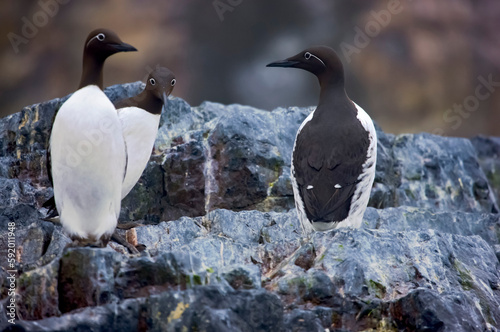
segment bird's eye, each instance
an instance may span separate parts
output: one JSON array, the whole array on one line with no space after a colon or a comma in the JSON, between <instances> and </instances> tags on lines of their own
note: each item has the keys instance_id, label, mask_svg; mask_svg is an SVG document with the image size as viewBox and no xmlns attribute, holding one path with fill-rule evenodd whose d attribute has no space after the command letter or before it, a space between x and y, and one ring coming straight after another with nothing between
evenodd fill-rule
<instances>
[{"instance_id":1,"label":"bird's eye","mask_svg":"<svg viewBox=\"0 0 500 332\"><path fill-rule=\"evenodd\" d=\"M176 83L176 79L174 79L176 78L172 79L171 84L171 86L174 86Z\"/></svg>"},{"instance_id":2,"label":"bird's eye","mask_svg":"<svg viewBox=\"0 0 500 332\"><path fill-rule=\"evenodd\" d=\"M312 55L310 54L312 53L306 52L304 55L305 59L308 60L310 59Z\"/></svg>"},{"instance_id":3,"label":"bird's eye","mask_svg":"<svg viewBox=\"0 0 500 332\"><path fill-rule=\"evenodd\" d=\"M154 86L156 83L155 79L154 78L150 78L149 83L150 81L150 84Z\"/></svg>"},{"instance_id":4,"label":"bird's eye","mask_svg":"<svg viewBox=\"0 0 500 332\"><path fill-rule=\"evenodd\" d=\"M101 33L99 33L96 37L99 41L103 41L105 38L105 34Z\"/></svg>"}]
</instances>

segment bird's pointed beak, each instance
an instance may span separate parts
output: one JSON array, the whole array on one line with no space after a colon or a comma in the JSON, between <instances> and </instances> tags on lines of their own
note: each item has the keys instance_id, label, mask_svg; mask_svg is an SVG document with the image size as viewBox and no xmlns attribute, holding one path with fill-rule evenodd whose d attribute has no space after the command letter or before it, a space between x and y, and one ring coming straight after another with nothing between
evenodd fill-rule
<instances>
[{"instance_id":1,"label":"bird's pointed beak","mask_svg":"<svg viewBox=\"0 0 500 332\"><path fill-rule=\"evenodd\" d=\"M161 97L164 107L166 107L168 99L169 94L165 93L167 92L162 92L164 93L161 96Z\"/></svg>"},{"instance_id":2,"label":"bird's pointed beak","mask_svg":"<svg viewBox=\"0 0 500 332\"><path fill-rule=\"evenodd\" d=\"M133 46L129 44L125 43L122 42L122 43L112 45L114 49L119 52L126 52L137 51L137 49Z\"/></svg>"},{"instance_id":3,"label":"bird's pointed beak","mask_svg":"<svg viewBox=\"0 0 500 332\"><path fill-rule=\"evenodd\" d=\"M267 67L296 67L296 65L300 63L299 61L286 59L287 60L283 60L270 63L265 66Z\"/></svg>"}]
</instances>

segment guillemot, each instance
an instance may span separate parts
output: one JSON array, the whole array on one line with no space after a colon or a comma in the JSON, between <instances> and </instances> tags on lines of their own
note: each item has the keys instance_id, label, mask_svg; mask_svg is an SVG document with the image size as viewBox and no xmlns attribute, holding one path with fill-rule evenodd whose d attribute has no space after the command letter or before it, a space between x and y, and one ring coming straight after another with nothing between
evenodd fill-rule
<instances>
[{"instance_id":1,"label":"guillemot","mask_svg":"<svg viewBox=\"0 0 500 332\"><path fill-rule=\"evenodd\" d=\"M115 103L118 112L118 116L121 122L123 135L126 144L127 154L127 161L126 174L123 182L121 195L122 199L130 192L139 179L147 165L153 148L157 133L163 106L166 105L168 96L171 94L176 83L175 75L169 69L162 67L157 67L149 74L144 91L136 96Z\"/></svg>"},{"instance_id":2,"label":"guillemot","mask_svg":"<svg viewBox=\"0 0 500 332\"><path fill-rule=\"evenodd\" d=\"M268 64L267 67L287 67L304 69L316 75L319 81L321 91L318 106L303 122L298 130L292 152L291 176L295 202L298 215L305 234L315 231L323 231L335 228L348 226L356 228L360 226L368 203L371 188L374 180L377 150L377 137L373 122L368 114L348 97L345 91L343 65L334 50L325 46L314 46L286 59Z\"/></svg>"},{"instance_id":3,"label":"guillemot","mask_svg":"<svg viewBox=\"0 0 500 332\"><path fill-rule=\"evenodd\" d=\"M106 59L111 55L119 52L136 51L134 47L121 41L114 31L104 29L96 29L89 34L84 45L82 74L79 88L61 107L55 116L50 138L50 172L52 177L55 201L61 224L67 233L75 242L105 247L115 228L120 210L122 183L125 175L126 159L126 151L120 123L115 107L103 92L103 66Z\"/></svg>"}]
</instances>

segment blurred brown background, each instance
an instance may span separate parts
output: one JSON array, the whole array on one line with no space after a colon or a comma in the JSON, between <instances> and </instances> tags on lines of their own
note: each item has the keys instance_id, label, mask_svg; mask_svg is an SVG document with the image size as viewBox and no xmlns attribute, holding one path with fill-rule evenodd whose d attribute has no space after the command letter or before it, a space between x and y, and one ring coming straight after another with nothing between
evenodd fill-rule
<instances>
[{"instance_id":1,"label":"blurred brown background","mask_svg":"<svg viewBox=\"0 0 500 332\"><path fill-rule=\"evenodd\" d=\"M108 59L105 68L105 85L143 80L149 69L158 64L169 67L176 73L178 83L173 93L195 106L206 100L224 103L241 103L269 110L279 106L308 106L317 104L318 86L313 75L298 70L266 68L267 63L290 56L311 45L324 44L331 46L339 53L346 68L348 94L376 120L385 131L394 133L427 131L453 136L472 136L480 133L500 136L500 1L496 0L378 0L374 1L290 0L192 0L188 1L78 0L3 1L0 15L0 116L19 111L24 106L68 94L74 91L79 82L83 42L92 28L105 27L115 30L123 40L137 47L140 52L119 54Z\"/></svg>"}]
</instances>

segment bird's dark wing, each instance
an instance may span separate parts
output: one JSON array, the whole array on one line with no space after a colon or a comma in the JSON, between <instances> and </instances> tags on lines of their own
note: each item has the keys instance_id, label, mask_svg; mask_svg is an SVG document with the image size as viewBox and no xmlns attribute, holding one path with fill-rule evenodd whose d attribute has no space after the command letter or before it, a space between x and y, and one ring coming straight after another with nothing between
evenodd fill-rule
<instances>
[{"instance_id":1,"label":"bird's dark wing","mask_svg":"<svg viewBox=\"0 0 500 332\"><path fill-rule=\"evenodd\" d=\"M336 132L330 132L322 137L314 126L305 126L297 138L296 145L293 155L294 171L300 195L303 201L306 214L309 220L315 222L343 221L348 215L358 179L363 164L366 159L366 152L368 145L368 138L358 137L360 135L349 135L349 128L344 128Z\"/></svg>"},{"instance_id":2,"label":"bird's dark wing","mask_svg":"<svg viewBox=\"0 0 500 332\"><path fill-rule=\"evenodd\" d=\"M41 206L48 209L47 216L47 218L53 218L57 216L58 216L58 212L57 212L55 200L54 196L52 196Z\"/></svg>"},{"instance_id":3,"label":"bird's dark wing","mask_svg":"<svg viewBox=\"0 0 500 332\"><path fill-rule=\"evenodd\" d=\"M53 181L51 167L51 156L50 145L50 141L47 146L46 155L46 168L49 181L51 185L52 187L53 185Z\"/></svg>"},{"instance_id":4,"label":"bird's dark wing","mask_svg":"<svg viewBox=\"0 0 500 332\"><path fill-rule=\"evenodd\" d=\"M46 152L46 168L49 181L51 186L53 187L53 181L51 163L51 156L50 141L51 133L49 133L48 137ZM51 216L57 215L56 204L54 196L52 196L45 202L41 205L49 210L47 214ZM58 111L57 109L52 119L52 122L51 129L53 125Z\"/></svg>"}]
</instances>

